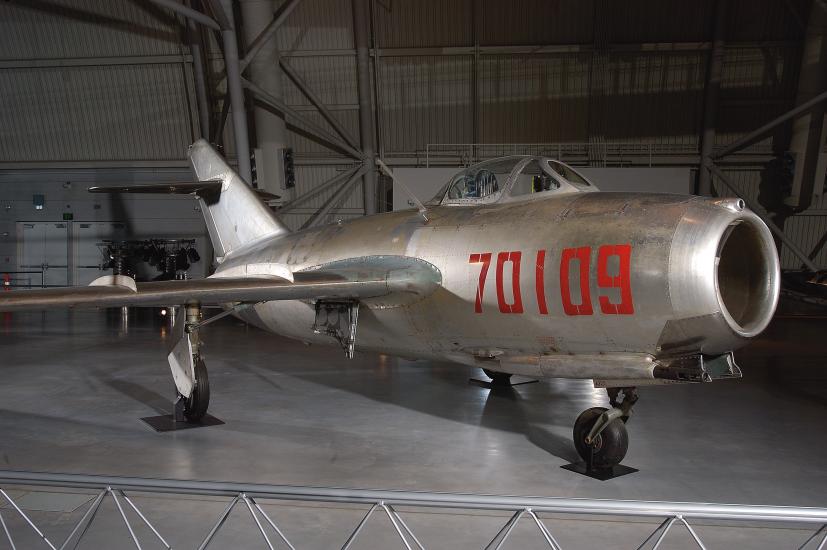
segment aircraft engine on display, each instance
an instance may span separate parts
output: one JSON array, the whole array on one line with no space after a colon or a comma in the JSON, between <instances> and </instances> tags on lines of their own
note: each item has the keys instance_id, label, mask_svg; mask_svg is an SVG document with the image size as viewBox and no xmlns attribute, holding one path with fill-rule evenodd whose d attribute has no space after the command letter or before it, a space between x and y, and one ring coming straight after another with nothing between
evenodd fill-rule
<instances>
[{"instance_id":1,"label":"aircraft engine on display","mask_svg":"<svg viewBox=\"0 0 827 550\"><path fill-rule=\"evenodd\" d=\"M294 232L289 231L206 141L191 146L190 157L198 182L91 189L95 192L136 192L191 193L200 201L217 259L216 272L207 279L140 283L123 276L103 277L88 287L2 293L0 311L62 307L111 307L129 305L183 306L177 324L178 338L169 358L184 415L195 422L207 412L209 388L198 336L202 304L220 304L229 313L265 330L309 342L338 343L351 358L357 348L415 358L450 361L484 369L495 383L506 384L512 374L535 377L589 379L608 390L611 408L589 408L574 423L574 445L591 468L611 468L624 458L629 441L625 425L638 398L636 386L716 380L741 376L732 354L769 325L779 297L779 260L769 228L738 199L717 199L681 195L602 192L570 166L545 157L517 156L494 159L463 169L429 202L416 209L381 214Z\"/></svg>"}]
</instances>

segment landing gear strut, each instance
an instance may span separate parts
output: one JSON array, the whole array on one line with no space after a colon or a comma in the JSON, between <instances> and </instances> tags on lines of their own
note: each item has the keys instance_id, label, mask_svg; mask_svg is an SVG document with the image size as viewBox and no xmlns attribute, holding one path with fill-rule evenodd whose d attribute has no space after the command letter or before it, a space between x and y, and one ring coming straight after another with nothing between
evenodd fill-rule
<instances>
[{"instance_id":1,"label":"landing gear strut","mask_svg":"<svg viewBox=\"0 0 827 550\"><path fill-rule=\"evenodd\" d=\"M611 408L595 407L588 409L579 415L573 428L573 437L576 450L585 463L565 465L564 468L600 479L608 479L638 470L619 465L625 456L628 448L628 433L625 425L631 415L633 406L638 399L636 388L631 387L623 388L607 388L610 400Z\"/></svg>"},{"instance_id":2,"label":"landing gear strut","mask_svg":"<svg viewBox=\"0 0 827 550\"><path fill-rule=\"evenodd\" d=\"M223 422L207 414L210 398L209 380L205 363L201 353L202 344L198 328L220 316L216 316L204 322L201 321L201 309L199 304L188 304L175 315L172 330L171 347L168 358L176 390L176 396L172 415L150 417L142 419L157 431L168 431L203 426L223 424Z\"/></svg>"},{"instance_id":3,"label":"landing gear strut","mask_svg":"<svg viewBox=\"0 0 827 550\"><path fill-rule=\"evenodd\" d=\"M201 354L201 342L198 331L198 326L201 319L201 308L197 305L187 305L185 309L184 337L188 338L192 377L189 395L185 395L179 386L177 394L176 405L180 402L184 406L175 406L176 421L186 421L198 424L205 415L209 406L210 394L209 381L206 366Z\"/></svg>"}]
</instances>

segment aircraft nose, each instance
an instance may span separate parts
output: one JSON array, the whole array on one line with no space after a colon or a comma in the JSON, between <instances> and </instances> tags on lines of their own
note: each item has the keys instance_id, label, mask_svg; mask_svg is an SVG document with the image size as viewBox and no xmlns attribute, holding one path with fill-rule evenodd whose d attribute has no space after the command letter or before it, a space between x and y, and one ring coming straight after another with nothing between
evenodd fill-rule
<instances>
[{"instance_id":1,"label":"aircraft nose","mask_svg":"<svg viewBox=\"0 0 827 550\"><path fill-rule=\"evenodd\" d=\"M716 295L721 310L730 327L741 336L748 337L755 336L765 329L769 323L776 307L780 290L779 260L774 242L766 225L756 216L750 212L751 216L740 217L729 224L719 238L715 269Z\"/></svg>"},{"instance_id":2,"label":"aircraft nose","mask_svg":"<svg viewBox=\"0 0 827 550\"><path fill-rule=\"evenodd\" d=\"M675 324L685 324L679 332L685 337L700 342L703 353L722 353L741 347L747 340L761 333L769 323L777 306L780 289L780 268L778 256L772 236L766 224L754 213L746 208L741 199L710 199L697 201L686 213L676 230L669 262L669 283Z\"/></svg>"}]
</instances>

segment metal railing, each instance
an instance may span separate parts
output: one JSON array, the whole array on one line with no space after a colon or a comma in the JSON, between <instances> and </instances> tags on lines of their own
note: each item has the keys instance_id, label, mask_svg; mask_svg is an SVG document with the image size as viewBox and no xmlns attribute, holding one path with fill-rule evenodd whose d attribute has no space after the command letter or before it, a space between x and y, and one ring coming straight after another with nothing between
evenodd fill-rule
<instances>
[{"instance_id":1,"label":"metal railing","mask_svg":"<svg viewBox=\"0 0 827 550\"><path fill-rule=\"evenodd\" d=\"M750 505L510 496L290 486L236 483L11 471L0 471L0 501L5 500L12 507L0 509L0 525L12 549L16 548L8 525L2 514L13 509L39 537L45 546L54 550L67 548L78 543L88 531L105 498L111 497L135 547L142 548L126 510L131 510L165 548L172 548L167 540L126 493L159 493L227 497L230 501L197 548L201 550L209 546L237 504L244 503L265 546L273 550L272 532L268 537L268 526L286 547L296 550L282 529L264 510L258 501L265 500L360 504L367 507L366 513L353 529L341 549L346 550L352 547L373 513L385 514L404 548L424 550L425 546L401 515L397 508L484 510L511 513L510 517L485 548L499 550L509 538L519 521L525 518L535 525L546 545L553 550L562 550L562 546L541 516L549 514L619 518L655 518L663 520L637 547L658 549L674 525L684 526L699 549L707 548L689 520L711 520L747 527L759 522L805 525L815 531L798 549L823 549L827 543L827 508ZM94 490L97 495L62 543L58 547L5 490L10 486L55 487Z\"/></svg>"},{"instance_id":2,"label":"metal railing","mask_svg":"<svg viewBox=\"0 0 827 550\"><path fill-rule=\"evenodd\" d=\"M552 157L565 162L584 163L594 166L611 166L632 164L651 167L658 157L692 157L696 163L699 154L697 144L642 143L638 142L607 142L597 140L590 142L544 143L469 143L447 144L425 144L425 163L427 168L433 163L449 161L453 163L468 165L486 159L512 155L531 155ZM772 153L770 143L760 141L741 151L741 154L764 155Z\"/></svg>"}]
</instances>

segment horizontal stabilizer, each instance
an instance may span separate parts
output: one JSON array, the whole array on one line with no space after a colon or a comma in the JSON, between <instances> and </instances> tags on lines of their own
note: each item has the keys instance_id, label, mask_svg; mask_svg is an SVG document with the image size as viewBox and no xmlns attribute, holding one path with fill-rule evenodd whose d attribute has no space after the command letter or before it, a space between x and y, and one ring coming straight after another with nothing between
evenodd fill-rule
<instances>
[{"instance_id":1,"label":"horizontal stabilizer","mask_svg":"<svg viewBox=\"0 0 827 550\"><path fill-rule=\"evenodd\" d=\"M190 194L198 198L218 264L231 252L254 241L268 237L274 239L289 233L289 229L277 218L265 203L280 198L269 193L257 193L227 164L226 160L204 139L195 142L189 149L189 158L197 181L99 186L90 187L88 192L113 194L121 193L156 194Z\"/></svg>"},{"instance_id":2,"label":"horizontal stabilizer","mask_svg":"<svg viewBox=\"0 0 827 550\"><path fill-rule=\"evenodd\" d=\"M131 193L154 194L195 194L199 196L205 196L220 193L222 182L219 180L207 180L198 182L182 182L139 184L104 186L95 186L88 189L89 193Z\"/></svg>"},{"instance_id":3,"label":"horizontal stabilizer","mask_svg":"<svg viewBox=\"0 0 827 550\"><path fill-rule=\"evenodd\" d=\"M211 197L220 194L222 182L218 180L207 180L200 182L178 182L164 183L94 186L89 188L87 192L101 194L191 194L201 197ZM281 196L259 189L253 189L257 196L264 201L281 199Z\"/></svg>"}]
</instances>

